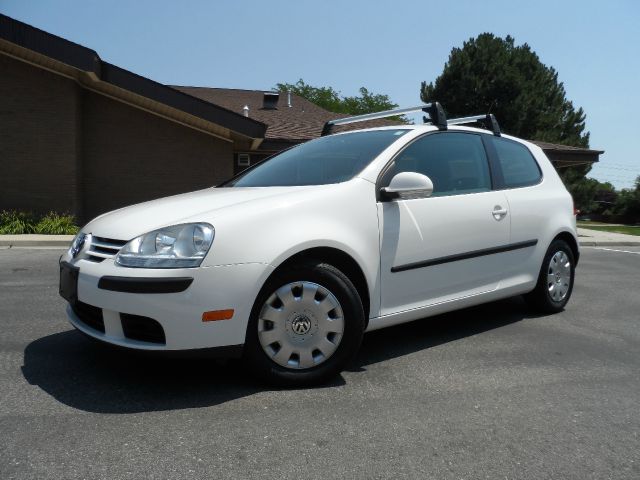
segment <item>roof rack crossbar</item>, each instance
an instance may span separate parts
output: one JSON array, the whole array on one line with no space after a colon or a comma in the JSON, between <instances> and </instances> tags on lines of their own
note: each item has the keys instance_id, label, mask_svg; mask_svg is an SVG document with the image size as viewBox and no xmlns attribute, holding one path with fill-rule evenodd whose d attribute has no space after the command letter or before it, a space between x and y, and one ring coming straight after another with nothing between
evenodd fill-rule
<instances>
[{"instance_id":1,"label":"roof rack crossbar","mask_svg":"<svg viewBox=\"0 0 640 480\"><path fill-rule=\"evenodd\" d=\"M487 114L456 118L447 120L445 113L439 102L434 102L413 107L389 110L348 117L328 121L324 124L321 135L322 137L331 133L333 126L378 119L401 115L406 113L417 112L421 111L426 113L425 122L429 122L436 126L441 130L446 130L448 125L472 124L477 122L481 123L495 135L500 137L501 133L498 123L493 114Z\"/></svg>"},{"instance_id":2,"label":"roof rack crossbar","mask_svg":"<svg viewBox=\"0 0 640 480\"><path fill-rule=\"evenodd\" d=\"M446 129L447 121L444 111L437 101L432 103L411 107L383 111L332 120L325 123L321 135L324 136L330 134L333 126L378 119L401 115L407 113L423 111L429 115L429 120L440 129Z\"/></svg>"},{"instance_id":3,"label":"roof rack crossbar","mask_svg":"<svg viewBox=\"0 0 640 480\"><path fill-rule=\"evenodd\" d=\"M487 114L483 115L477 115L473 116L450 119L446 122L450 125L455 125L477 123L475 122L483 123L486 128L492 131L494 135L499 136L501 135L501 131L498 123L493 114Z\"/></svg>"}]
</instances>

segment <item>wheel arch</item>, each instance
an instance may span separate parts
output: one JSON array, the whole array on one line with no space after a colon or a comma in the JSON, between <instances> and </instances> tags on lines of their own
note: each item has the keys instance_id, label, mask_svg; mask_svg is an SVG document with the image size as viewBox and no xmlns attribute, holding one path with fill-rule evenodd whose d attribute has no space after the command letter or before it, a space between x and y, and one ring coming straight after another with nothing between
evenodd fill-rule
<instances>
[{"instance_id":1,"label":"wheel arch","mask_svg":"<svg viewBox=\"0 0 640 480\"><path fill-rule=\"evenodd\" d=\"M369 287L363 270L356 260L350 255L342 250L332 247L312 247L296 253L292 255L278 265L265 282L265 285L275 273L282 269L294 264L310 260L314 260L328 263L342 271L351 281L356 289L361 299L365 315L365 322L367 326L371 309L371 301Z\"/></svg>"},{"instance_id":2,"label":"wheel arch","mask_svg":"<svg viewBox=\"0 0 640 480\"><path fill-rule=\"evenodd\" d=\"M570 247L574 257L576 267L579 261L580 253L578 243L574 235L567 231L563 231L556 235L552 241L558 240L562 240L566 242Z\"/></svg>"}]
</instances>

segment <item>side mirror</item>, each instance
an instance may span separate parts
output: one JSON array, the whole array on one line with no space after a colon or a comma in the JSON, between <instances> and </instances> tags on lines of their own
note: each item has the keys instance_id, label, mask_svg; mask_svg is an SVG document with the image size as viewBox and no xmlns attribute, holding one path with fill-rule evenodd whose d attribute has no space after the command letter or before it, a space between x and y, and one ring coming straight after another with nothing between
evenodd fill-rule
<instances>
[{"instance_id":1,"label":"side mirror","mask_svg":"<svg viewBox=\"0 0 640 480\"><path fill-rule=\"evenodd\" d=\"M420 173L412 172L402 172L395 175L391 180L389 186L381 188L381 192L384 197L388 199L409 199L428 198L433 192L433 184L429 177Z\"/></svg>"}]
</instances>

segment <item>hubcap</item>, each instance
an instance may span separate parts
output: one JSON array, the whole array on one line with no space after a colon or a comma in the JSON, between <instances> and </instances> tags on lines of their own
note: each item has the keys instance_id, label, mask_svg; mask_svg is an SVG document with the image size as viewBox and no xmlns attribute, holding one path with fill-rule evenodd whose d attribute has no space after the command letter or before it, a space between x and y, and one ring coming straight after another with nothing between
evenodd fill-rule
<instances>
[{"instance_id":1,"label":"hubcap","mask_svg":"<svg viewBox=\"0 0 640 480\"><path fill-rule=\"evenodd\" d=\"M295 369L306 369L322 363L334 354L340 343L344 329L344 320L342 308L338 300L328 289L311 282L293 282L279 288L269 297L262 307L258 322L258 335L261 346L267 355L280 366Z\"/></svg>"},{"instance_id":2,"label":"hubcap","mask_svg":"<svg viewBox=\"0 0 640 480\"><path fill-rule=\"evenodd\" d=\"M571 263L567 254L563 251L558 251L552 256L548 266L547 278L548 290L551 299L557 302L562 301L568 294L571 282Z\"/></svg>"}]
</instances>

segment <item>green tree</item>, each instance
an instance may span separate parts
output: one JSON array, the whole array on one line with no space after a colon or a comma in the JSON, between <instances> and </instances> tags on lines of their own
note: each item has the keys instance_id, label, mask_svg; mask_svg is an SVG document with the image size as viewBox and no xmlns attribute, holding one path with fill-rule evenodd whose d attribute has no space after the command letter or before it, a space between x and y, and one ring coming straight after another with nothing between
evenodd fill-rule
<instances>
[{"instance_id":1,"label":"green tree","mask_svg":"<svg viewBox=\"0 0 640 480\"><path fill-rule=\"evenodd\" d=\"M330 87L316 87L305 83L303 79L299 79L295 84L287 83L278 83L275 88L279 91L290 91L331 112L355 115L370 113L396 108L398 105L392 102L388 95L372 93L364 87L359 88L360 95L356 96L346 97L341 96L340 92Z\"/></svg>"},{"instance_id":2,"label":"green tree","mask_svg":"<svg viewBox=\"0 0 640 480\"><path fill-rule=\"evenodd\" d=\"M426 102L440 101L449 117L467 116L489 112L495 115L502 129L507 133L523 138L586 148L589 144L589 132L585 132L585 114L582 108L575 109L571 101L567 100L563 83L558 81L558 74L554 68L544 65L527 44L517 45L511 36L501 38L489 33L484 33L463 43L462 48L453 48L441 74L431 83L421 82L421 99ZM584 213L596 210L595 196L598 189L598 181L590 181L585 177L591 168L589 165L562 169L559 173L574 198L576 204Z\"/></svg>"},{"instance_id":3,"label":"green tree","mask_svg":"<svg viewBox=\"0 0 640 480\"><path fill-rule=\"evenodd\" d=\"M490 112L495 114L501 127L505 132L519 137L581 147L589 147L589 133L585 131L585 114L582 108L575 109L572 103L566 99L565 90L554 68L545 66L527 44L516 46L513 37L499 38L490 33L484 33L465 42L462 48L453 48L442 73L432 83L422 82L421 97L424 102L440 101L449 117L465 116Z\"/></svg>"},{"instance_id":4,"label":"green tree","mask_svg":"<svg viewBox=\"0 0 640 480\"><path fill-rule=\"evenodd\" d=\"M342 104L346 113L356 115L376 112L393 109L399 106L391 101L388 95L382 94L374 94L364 87L359 88L360 96L343 97Z\"/></svg>"},{"instance_id":5,"label":"green tree","mask_svg":"<svg viewBox=\"0 0 640 480\"><path fill-rule=\"evenodd\" d=\"M614 209L615 214L623 215L634 222L640 222L640 176L637 176L635 183L635 187L632 189L624 189L619 192Z\"/></svg>"},{"instance_id":6,"label":"green tree","mask_svg":"<svg viewBox=\"0 0 640 480\"><path fill-rule=\"evenodd\" d=\"M602 183L595 179L591 178L586 178L584 172L584 167L567 168L560 172L566 187L571 193L576 207L582 214L601 213L611 209L615 203L617 196L614 186L608 182Z\"/></svg>"}]
</instances>

